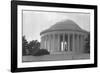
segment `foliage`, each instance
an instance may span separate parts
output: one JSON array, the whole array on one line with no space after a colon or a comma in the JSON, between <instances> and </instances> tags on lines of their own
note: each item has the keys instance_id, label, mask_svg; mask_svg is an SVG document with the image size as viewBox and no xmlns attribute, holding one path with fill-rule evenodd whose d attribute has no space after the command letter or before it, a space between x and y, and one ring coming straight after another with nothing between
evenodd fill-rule
<instances>
[{"instance_id":1,"label":"foliage","mask_svg":"<svg viewBox=\"0 0 100 73\"><path fill-rule=\"evenodd\" d=\"M24 35L22 38L22 55L31 55L35 53L36 51L40 49L40 42L36 41L38 40L33 40L28 43L28 42L25 37Z\"/></svg>"},{"instance_id":2,"label":"foliage","mask_svg":"<svg viewBox=\"0 0 100 73\"><path fill-rule=\"evenodd\" d=\"M24 35L22 38L22 55L27 55L40 56L49 54L49 52L45 49L40 49L40 42L36 41L38 40L33 40L28 43L28 42L25 37Z\"/></svg>"},{"instance_id":3,"label":"foliage","mask_svg":"<svg viewBox=\"0 0 100 73\"><path fill-rule=\"evenodd\" d=\"M90 53L90 33L87 38L85 40L86 44L85 45L85 53Z\"/></svg>"},{"instance_id":4,"label":"foliage","mask_svg":"<svg viewBox=\"0 0 100 73\"><path fill-rule=\"evenodd\" d=\"M28 53L27 47L28 49L28 43L24 35L22 38L22 55L27 55Z\"/></svg>"},{"instance_id":5,"label":"foliage","mask_svg":"<svg viewBox=\"0 0 100 73\"><path fill-rule=\"evenodd\" d=\"M40 49L40 44L37 40L33 40L29 43L29 47L31 50L30 49L31 56L33 54Z\"/></svg>"},{"instance_id":6,"label":"foliage","mask_svg":"<svg viewBox=\"0 0 100 73\"><path fill-rule=\"evenodd\" d=\"M41 49L37 51L32 55L35 56L41 56L51 54L45 49Z\"/></svg>"}]
</instances>

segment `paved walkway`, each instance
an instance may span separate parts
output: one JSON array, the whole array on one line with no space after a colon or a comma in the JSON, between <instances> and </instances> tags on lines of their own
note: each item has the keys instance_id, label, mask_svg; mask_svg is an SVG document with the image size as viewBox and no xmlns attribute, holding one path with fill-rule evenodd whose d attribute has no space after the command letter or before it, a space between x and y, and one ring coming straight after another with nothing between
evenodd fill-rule
<instances>
[{"instance_id":1,"label":"paved walkway","mask_svg":"<svg viewBox=\"0 0 100 73\"><path fill-rule=\"evenodd\" d=\"M74 55L61 54L54 54L56 55L52 54L51 55L37 56L23 56L23 62L33 62L46 61L50 61L63 60L71 60L84 59L89 59L90 58L89 54L82 54L76 55L72 56Z\"/></svg>"}]
</instances>

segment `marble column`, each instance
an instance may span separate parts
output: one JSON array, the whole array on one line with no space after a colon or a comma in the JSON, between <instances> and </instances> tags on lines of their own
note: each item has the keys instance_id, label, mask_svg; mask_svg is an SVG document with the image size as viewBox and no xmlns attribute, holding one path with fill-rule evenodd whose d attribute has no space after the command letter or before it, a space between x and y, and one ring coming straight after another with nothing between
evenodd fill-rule
<instances>
[{"instance_id":1,"label":"marble column","mask_svg":"<svg viewBox=\"0 0 100 73\"><path fill-rule=\"evenodd\" d=\"M46 40L47 46L46 44L47 51L49 48L48 42L49 44L48 39L48 35L45 37L47 37Z\"/></svg>"},{"instance_id":2,"label":"marble column","mask_svg":"<svg viewBox=\"0 0 100 73\"><path fill-rule=\"evenodd\" d=\"M49 45L48 38L48 34L47 36L47 50L49 49Z\"/></svg>"},{"instance_id":3,"label":"marble column","mask_svg":"<svg viewBox=\"0 0 100 73\"><path fill-rule=\"evenodd\" d=\"M50 41L50 53L52 49L52 38L51 34L49 35Z\"/></svg>"},{"instance_id":4,"label":"marble column","mask_svg":"<svg viewBox=\"0 0 100 73\"><path fill-rule=\"evenodd\" d=\"M45 48L45 35L44 37L44 50Z\"/></svg>"},{"instance_id":5,"label":"marble column","mask_svg":"<svg viewBox=\"0 0 100 73\"><path fill-rule=\"evenodd\" d=\"M77 53L79 53L79 34L77 34Z\"/></svg>"},{"instance_id":6,"label":"marble column","mask_svg":"<svg viewBox=\"0 0 100 73\"><path fill-rule=\"evenodd\" d=\"M77 43L76 38L76 33L74 33L74 51L76 54L77 49L77 45L76 47L77 44L76 41Z\"/></svg>"},{"instance_id":7,"label":"marble column","mask_svg":"<svg viewBox=\"0 0 100 73\"><path fill-rule=\"evenodd\" d=\"M70 35L70 50L72 53L73 45L72 47L73 43L73 38L71 33Z\"/></svg>"},{"instance_id":8,"label":"marble column","mask_svg":"<svg viewBox=\"0 0 100 73\"><path fill-rule=\"evenodd\" d=\"M84 45L83 40L84 42L83 35L81 35L81 53L85 52L84 51Z\"/></svg>"},{"instance_id":9,"label":"marble column","mask_svg":"<svg viewBox=\"0 0 100 73\"><path fill-rule=\"evenodd\" d=\"M47 39L46 41L47 37L46 35L45 38L45 49L47 49Z\"/></svg>"},{"instance_id":10,"label":"marble column","mask_svg":"<svg viewBox=\"0 0 100 73\"><path fill-rule=\"evenodd\" d=\"M46 45L46 50L47 48L47 34L45 37Z\"/></svg>"},{"instance_id":11,"label":"marble column","mask_svg":"<svg viewBox=\"0 0 100 73\"><path fill-rule=\"evenodd\" d=\"M45 37L46 47L47 50L47 34Z\"/></svg>"},{"instance_id":12,"label":"marble column","mask_svg":"<svg viewBox=\"0 0 100 73\"><path fill-rule=\"evenodd\" d=\"M57 53L58 49L58 38L56 33L55 36L55 43L54 41L55 45L55 50Z\"/></svg>"},{"instance_id":13,"label":"marble column","mask_svg":"<svg viewBox=\"0 0 100 73\"><path fill-rule=\"evenodd\" d=\"M68 34L68 45L67 43L68 47L68 51L70 51L70 34Z\"/></svg>"},{"instance_id":14,"label":"marble column","mask_svg":"<svg viewBox=\"0 0 100 73\"><path fill-rule=\"evenodd\" d=\"M50 33L50 53L52 50L52 37Z\"/></svg>"},{"instance_id":15,"label":"marble column","mask_svg":"<svg viewBox=\"0 0 100 73\"><path fill-rule=\"evenodd\" d=\"M48 52L50 49L50 47L49 42L50 44L49 39L49 34L48 36Z\"/></svg>"},{"instance_id":16,"label":"marble column","mask_svg":"<svg viewBox=\"0 0 100 73\"><path fill-rule=\"evenodd\" d=\"M81 35L79 35L79 53L81 53Z\"/></svg>"},{"instance_id":17,"label":"marble column","mask_svg":"<svg viewBox=\"0 0 100 73\"><path fill-rule=\"evenodd\" d=\"M60 51L60 34L58 34L58 51Z\"/></svg>"},{"instance_id":18,"label":"marble column","mask_svg":"<svg viewBox=\"0 0 100 73\"><path fill-rule=\"evenodd\" d=\"M65 51L65 33L63 33L63 51Z\"/></svg>"},{"instance_id":19,"label":"marble column","mask_svg":"<svg viewBox=\"0 0 100 73\"><path fill-rule=\"evenodd\" d=\"M41 47L39 48L43 48L43 37L41 37Z\"/></svg>"},{"instance_id":20,"label":"marble column","mask_svg":"<svg viewBox=\"0 0 100 73\"><path fill-rule=\"evenodd\" d=\"M48 35L49 39L49 52L51 49L51 40L50 42L51 38L50 35Z\"/></svg>"},{"instance_id":21,"label":"marble column","mask_svg":"<svg viewBox=\"0 0 100 73\"><path fill-rule=\"evenodd\" d=\"M77 34L75 34L75 49L77 53Z\"/></svg>"},{"instance_id":22,"label":"marble column","mask_svg":"<svg viewBox=\"0 0 100 73\"><path fill-rule=\"evenodd\" d=\"M72 44L73 48L72 50L74 54L75 52L75 37L74 32L72 36L73 38L73 43L72 41L73 45Z\"/></svg>"},{"instance_id":23,"label":"marble column","mask_svg":"<svg viewBox=\"0 0 100 73\"><path fill-rule=\"evenodd\" d=\"M55 34L53 34L53 51L55 51Z\"/></svg>"},{"instance_id":24,"label":"marble column","mask_svg":"<svg viewBox=\"0 0 100 73\"><path fill-rule=\"evenodd\" d=\"M45 48L45 35L44 37L44 50Z\"/></svg>"},{"instance_id":25,"label":"marble column","mask_svg":"<svg viewBox=\"0 0 100 73\"><path fill-rule=\"evenodd\" d=\"M53 52L53 35L51 35L51 52Z\"/></svg>"}]
</instances>

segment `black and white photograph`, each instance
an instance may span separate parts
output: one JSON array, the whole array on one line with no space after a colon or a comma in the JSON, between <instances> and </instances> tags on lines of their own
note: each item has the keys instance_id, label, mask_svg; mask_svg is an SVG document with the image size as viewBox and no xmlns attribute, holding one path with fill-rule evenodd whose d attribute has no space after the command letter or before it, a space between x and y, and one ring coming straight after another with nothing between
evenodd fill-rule
<instances>
[{"instance_id":1,"label":"black and white photograph","mask_svg":"<svg viewBox=\"0 0 100 73\"><path fill-rule=\"evenodd\" d=\"M29 71L50 70L63 69L82 68L93 67L97 67L97 47L96 45L97 41L96 36L97 38L97 29L96 31L97 25L97 7L92 5L86 5L68 4L56 3L36 2L35 2L15 1L13 2L12 3L12 47L11 62L12 72Z\"/></svg>"},{"instance_id":2,"label":"black and white photograph","mask_svg":"<svg viewBox=\"0 0 100 73\"><path fill-rule=\"evenodd\" d=\"M23 30L22 41L22 61L25 62L33 62L46 61L50 61L67 60L75 60L86 59L90 59L90 14L88 13L69 12L59 12L41 11L24 10L22 11L22 15L23 27L22 25Z\"/></svg>"}]
</instances>

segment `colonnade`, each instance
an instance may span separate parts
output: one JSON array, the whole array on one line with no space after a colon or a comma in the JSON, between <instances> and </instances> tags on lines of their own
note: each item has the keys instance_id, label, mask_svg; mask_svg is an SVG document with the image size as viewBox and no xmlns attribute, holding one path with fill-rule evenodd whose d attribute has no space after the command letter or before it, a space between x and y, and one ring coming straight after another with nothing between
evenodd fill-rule
<instances>
[{"instance_id":1,"label":"colonnade","mask_svg":"<svg viewBox=\"0 0 100 73\"><path fill-rule=\"evenodd\" d=\"M78 53L82 53L84 50L84 35L83 34L69 33L59 33L57 34L48 34L41 36L41 48L46 49L51 52L67 52Z\"/></svg>"}]
</instances>

